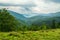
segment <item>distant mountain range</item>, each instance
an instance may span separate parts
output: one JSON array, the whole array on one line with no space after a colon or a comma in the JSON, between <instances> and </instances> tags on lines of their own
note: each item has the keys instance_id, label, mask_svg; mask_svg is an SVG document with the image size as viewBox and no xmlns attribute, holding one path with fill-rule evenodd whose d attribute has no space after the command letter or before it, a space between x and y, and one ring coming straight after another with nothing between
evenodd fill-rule
<instances>
[{"instance_id":1,"label":"distant mountain range","mask_svg":"<svg viewBox=\"0 0 60 40\"><path fill-rule=\"evenodd\" d=\"M32 24L39 25L43 23L43 22L47 24L50 23L52 23L52 20L55 20L56 22L60 22L60 12L53 13L45 14L39 14L39 15L28 18L23 15L25 14L20 14L9 10L10 14L12 15L23 24L28 24L28 25Z\"/></svg>"},{"instance_id":2,"label":"distant mountain range","mask_svg":"<svg viewBox=\"0 0 60 40\"><path fill-rule=\"evenodd\" d=\"M28 17L27 19L24 15L23 17L23 14L21 14L8 10L12 16L13 16L19 21L23 24L29 24L30 21L28 19Z\"/></svg>"},{"instance_id":3,"label":"distant mountain range","mask_svg":"<svg viewBox=\"0 0 60 40\"><path fill-rule=\"evenodd\" d=\"M53 13L40 15L32 17L28 20L30 20L32 24L39 25L44 23L48 24L52 24L52 22L54 19L57 23L60 22L60 12L56 12L58 13Z\"/></svg>"}]
</instances>

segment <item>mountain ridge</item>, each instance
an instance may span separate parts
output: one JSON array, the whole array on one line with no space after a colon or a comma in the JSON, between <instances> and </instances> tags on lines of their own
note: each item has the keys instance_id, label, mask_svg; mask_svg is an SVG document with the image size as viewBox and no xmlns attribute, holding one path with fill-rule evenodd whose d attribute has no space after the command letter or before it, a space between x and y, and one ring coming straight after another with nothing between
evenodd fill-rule
<instances>
[{"instance_id":1,"label":"mountain ridge","mask_svg":"<svg viewBox=\"0 0 60 40\"><path fill-rule=\"evenodd\" d=\"M37 23L35 24L41 24L43 22L47 23L48 21L48 23L51 22L53 21L51 20L56 20L57 21L58 20L59 22L60 18L60 12L53 13L47 14L42 14L28 18L24 17L23 14L21 14L11 11L9 11L11 15L13 15L17 20L22 21L23 24L28 24L29 25Z\"/></svg>"}]
</instances>

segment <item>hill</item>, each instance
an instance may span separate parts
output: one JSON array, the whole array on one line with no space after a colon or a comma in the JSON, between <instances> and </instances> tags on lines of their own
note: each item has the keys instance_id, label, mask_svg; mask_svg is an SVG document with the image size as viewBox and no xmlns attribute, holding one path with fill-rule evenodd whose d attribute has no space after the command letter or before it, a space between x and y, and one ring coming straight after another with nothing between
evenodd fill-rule
<instances>
[{"instance_id":1,"label":"hill","mask_svg":"<svg viewBox=\"0 0 60 40\"><path fill-rule=\"evenodd\" d=\"M24 14L17 13L9 10L10 14L14 16L17 20L21 21L22 24L31 25L32 24L39 25L43 23L50 24L51 24L53 19L54 20L57 22L60 22L60 12L53 13L45 14L41 14L28 18L24 16Z\"/></svg>"}]
</instances>

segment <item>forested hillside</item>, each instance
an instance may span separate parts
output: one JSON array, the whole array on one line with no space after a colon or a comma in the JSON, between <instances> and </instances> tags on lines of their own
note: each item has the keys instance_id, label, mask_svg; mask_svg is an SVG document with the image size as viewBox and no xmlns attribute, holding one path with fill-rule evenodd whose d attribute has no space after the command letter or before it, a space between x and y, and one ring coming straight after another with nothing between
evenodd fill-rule
<instances>
[{"instance_id":1,"label":"forested hillside","mask_svg":"<svg viewBox=\"0 0 60 40\"><path fill-rule=\"evenodd\" d=\"M9 31L13 31L18 30L15 28L17 28L19 24L17 20L15 19L16 18L11 15L10 14L6 9L0 9L0 31L6 32L4 31L8 32Z\"/></svg>"},{"instance_id":2,"label":"forested hillside","mask_svg":"<svg viewBox=\"0 0 60 40\"><path fill-rule=\"evenodd\" d=\"M56 28L60 28L60 22L59 19L60 17L52 17L52 18L48 18L48 20L45 20L43 21L43 20L40 20L40 19L34 22L32 22L32 24L31 25L28 25L29 24L23 23L23 21L17 19L17 20L15 16L11 15L12 13L5 9L0 9L0 31L17 31L18 29L19 31L28 31L28 30L31 30L31 31L37 31L37 30L56 29ZM21 18L23 20L23 18ZM58 19L56 20L56 19ZM27 20L26 21L27 21ZM33 20L32 20L33 21ZM39 20L40 20L40 21ZM57 20L58 20L58 21ZM29 22L29 21L28 21Z\"/></svg>"}]
</instances>

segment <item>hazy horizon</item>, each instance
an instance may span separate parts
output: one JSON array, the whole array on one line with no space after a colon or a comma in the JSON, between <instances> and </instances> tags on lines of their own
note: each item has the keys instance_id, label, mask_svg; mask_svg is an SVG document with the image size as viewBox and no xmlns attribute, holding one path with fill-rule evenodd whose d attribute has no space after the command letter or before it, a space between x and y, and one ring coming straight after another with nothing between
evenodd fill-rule
<instances>
[{"instance_id":1,"label":"hazy horizon","mask_svg":"<svg viewBox=\"0 0 60 40\"><path fill-rule=\"evenodd\" d=\"M33 16L41 14L46 14L51 13L60 12L60 0L0 0L0 8L9 8L7 9L15 12L16 12L20 14L28 14L25 16Z\"/></svg>"}]
</instances>

